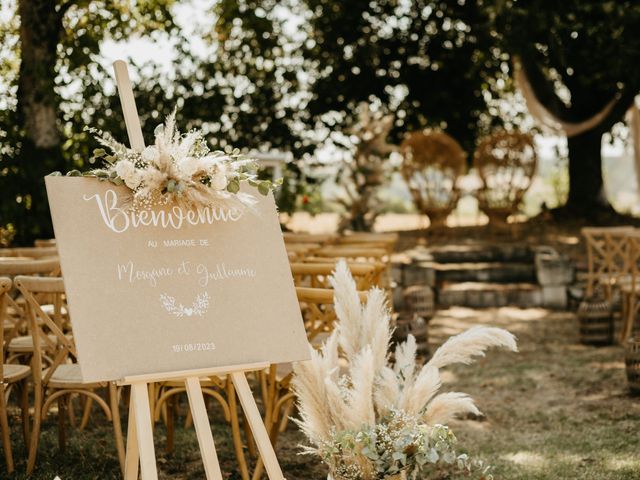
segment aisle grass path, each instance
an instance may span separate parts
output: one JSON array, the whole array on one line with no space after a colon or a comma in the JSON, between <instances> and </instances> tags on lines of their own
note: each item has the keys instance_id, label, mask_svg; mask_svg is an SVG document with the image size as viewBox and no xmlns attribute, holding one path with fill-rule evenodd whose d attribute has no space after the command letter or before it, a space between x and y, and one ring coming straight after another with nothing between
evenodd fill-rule
<instances>
[{"instance_id":1,"label":"aisle grass path","mask_svg":"<svg viewBox=\"0 0 640 480\"><path fill-rule=\"evenodd\" d=\"M554 313L539 309L522 309L508 308L486 311L454 308L440 313L431 324L432 344L441 342L449 335L475 324L490 324L510 329L519 338L520 354L491 352L476 365L456 367L448 372L451 381L444 388L470 393L486 416L480 421L460 421L453 425L459 440L470 453L482 456L493 464L496 479L526 479L627 480L640 479L640 399L628 395L622 347L593 348L578 345L578 322L572 314Z\"/></svg>"}]
</instances>

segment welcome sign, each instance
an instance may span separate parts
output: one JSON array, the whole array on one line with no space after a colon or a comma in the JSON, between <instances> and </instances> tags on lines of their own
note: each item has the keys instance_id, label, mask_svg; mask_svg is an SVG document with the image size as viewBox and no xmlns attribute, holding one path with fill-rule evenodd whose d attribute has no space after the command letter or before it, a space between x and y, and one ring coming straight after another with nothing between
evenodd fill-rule
<instances>
[{"instance_id":1,"label":"welcome sign","mask_svg":"<svg viewBox=\"0 0 640 480\"><path fill-rule=\"evenodd\" d=\"M127 189L91 178L50 176L45 179L82 376L85 381L117 380L126 376L263 362L278 363L308 359L308 345L272 195L262 196L249 187L246 192L255 192L256 206L245 210L224 206L212 206L189 209L174 206L134 209L126 207Z\"/></svg>"}]
</instances>

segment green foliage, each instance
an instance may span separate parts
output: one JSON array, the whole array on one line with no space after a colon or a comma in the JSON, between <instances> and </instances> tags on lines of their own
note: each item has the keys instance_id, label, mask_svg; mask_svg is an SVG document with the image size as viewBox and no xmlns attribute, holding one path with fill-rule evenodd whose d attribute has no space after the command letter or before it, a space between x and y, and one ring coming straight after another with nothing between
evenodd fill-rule
<instances>
[{"instance_id":1,"label":"green foliage","mask_svg":"<svg viewBox=\"0 0 640 480\"><path fill-rule=\"evenodd\" d=\"M308 38L302 47L311 79L311 95L305 120L310 125L325 129L327 133L352 122L357 105L361 102L370 103L374 98L380 100L396 117L393 135L396 140L405 132L429 126L441 127L460 141L470 153L473 149L476 137L500 120L487 115L488 102L500 89L500 79L504 79L504 63L507 59L494 45L489 19L480 2L470 0L437 2L432 0L356 2L345 0L304 0L308 19Z\"/></svg>"},{"instance_id":2,"label":"green foliage","mask_svg":"<svg viewBox=\"0 0 640 480\"><path fill-rule=\"evenodd\" d=\"M45 41L57 48L46 49L56 58L44 58L42 64L51 63L55 71L41 73L51 76L51 84L44 84L43 90L37 92L40 99L49 98L57 107L58 115L52 128L60 133L60 143L47 148L39 148L29 139L23 102L23 94L18 87L20 58L25 52L20 44L18 15L11 17L9 21L0 25L0 36L3 40L0 65L2 80L10 94L4 101L0 113L0 136L2 143L0 150L0 178L4 186L0 193L0 223L4 229L14 229L16 243L27 243L35 238L52 236L49 212L42 178L51 171L84 168L95 145L82 130L83 125L93 125L124 135L124 125L116 109L116 98L108 93L110 73L104 71L96 61L102 41L107 38L118 40L129 36L174 28L170 7L174 0L139 1L133 6L127 2L104 0L80 0L75 1L57 1L53 17L45 16L44 9L32 11L32 16L42 15L41 23L52 22ZM37 4L27 0L17 0L6 5L8 9L36 8ZM138 99L144 109L145 100ZM22 75L34 73L21 70Z\"/></svg>"},{"instance_id":3,"label":"green foliage","mask_svg":"<svg viewBox=\"0 0 640 480\"><path fill-rule=\"evenodd\" d=\"M640 88L640 64L637 60L640 43L637 33L640 23L640 3L633 1L568 0L554 4L552 8L543 0L503 0L488 8L489 14L495 21L495 25L504 49L520 56L541 100L560 117L567 121L580 121L596 113L619 92L629 89L636 93Z\"/></svg>"}]
</instances>

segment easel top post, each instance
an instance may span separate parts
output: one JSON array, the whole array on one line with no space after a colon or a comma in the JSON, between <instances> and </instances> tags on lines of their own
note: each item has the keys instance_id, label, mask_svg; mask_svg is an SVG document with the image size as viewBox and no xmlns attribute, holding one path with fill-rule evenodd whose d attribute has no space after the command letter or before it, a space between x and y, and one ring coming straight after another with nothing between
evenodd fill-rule
<instances>
[{"instance_id":1,"label":"easel top post","mask_svg":"<svg viewBox=\"0 0 640 480\"><path fill-rule=\"evenodd\" d=\"M128 64L122 60L116 60L113 64L116 80L117 88L119 95L131 148L138 151L142 151L145 147L145 145L132 87L131 81L128 72Z\"/></svg>"}]
</instances>

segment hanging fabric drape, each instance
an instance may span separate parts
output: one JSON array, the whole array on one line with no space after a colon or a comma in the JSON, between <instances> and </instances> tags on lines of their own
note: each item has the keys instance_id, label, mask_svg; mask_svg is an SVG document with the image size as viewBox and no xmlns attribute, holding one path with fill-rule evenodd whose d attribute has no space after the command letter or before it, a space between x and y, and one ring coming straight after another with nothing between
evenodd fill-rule
<instances>
[{"instance_id":1,"label":"hanging fabric drape","mask_svg":"<svg viewBox=\"0 0 640 480\"><path fill-rule=\"evenodd\" d=\"M514 78L516 85L523 95L528 111L541 129L549 133L571 137L581 134L593 128L605 119L619 99L617 95L606 104L603 109L587 120L578 123L564 122L551 113L537 98L519 59L514 57ZM630 135L630 146L633 150L634 164L638 186L640 190L640 107L638 103L638 96L626 114L626 121Z\"/></svg>"},{"instance_id":2,"label":"hanging fabric drape","mask_svg":"<svg viewBox=\"0 0 640 480\"><path fill-rule=\"evenodd\" d=\"M565 122L559 119L552 113L538 100L518 57L514 58L514 77L517 87L522 93L529 112L542 129L554 134L562 134L571 137L581 134L593 128L604 120L618 101L617 95L606 104L604 108L588 119L577 123Z\"/></svg>"}]
</instances>

